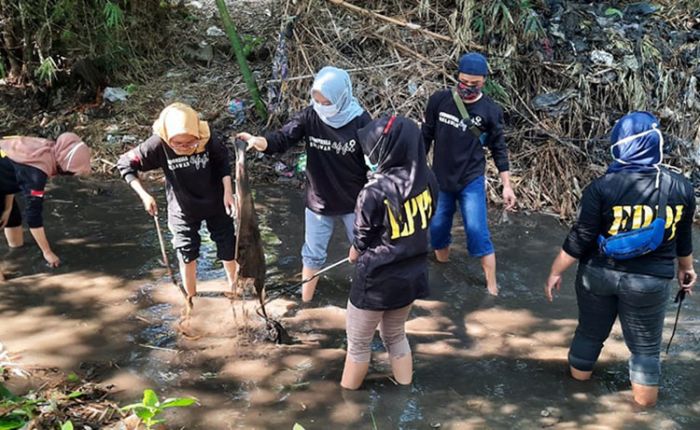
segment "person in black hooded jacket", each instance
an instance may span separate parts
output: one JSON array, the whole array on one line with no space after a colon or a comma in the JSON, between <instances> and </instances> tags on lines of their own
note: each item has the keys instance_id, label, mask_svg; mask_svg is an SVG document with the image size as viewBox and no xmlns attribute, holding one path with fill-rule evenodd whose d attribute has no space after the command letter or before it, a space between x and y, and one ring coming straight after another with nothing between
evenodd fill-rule
<instances>
[{"instance_id":1,"label":"person in black hooded jacket","mask_svg":"<svg viewBox=\"0 0 700 430\"><path fill-rule=\"evenodd\" d=\"M355 212L354 240L349 252L349 261L357 264L347 307L347 326L348 348L341 384L345 389L358 389L367 373L371 354L370 344L377 327L390 357L394 378L401 384L410 384L412 379L412 359L410 347L405 334L405 323L413 302L428 296L428 266L427 261L429 224L437 203L437 181L427 165L423 143L417 126L409 119L391 116L374 121L358 131L359 141L371 172L369 181L359 194Z\"/></svg>"},{"instance_id":2,"label":"person in black hooded jacket","mask_svg":"<svg viewBox=\"0 0 700 430\"><path fill-rule=\"evenodd\" d=\"M579 215L553 264L545 288L546 297L552 302L554 290L561 289L563 272L579 261L575 285L579 313L578 323L568 356L570 371L573 378L580 381L589 380L615 320L619 318L625 342L630 352L629 373L634 401L643 406L653 406L657 401L661 376L660 352L665 316L675 269L680 291L691 292L698 278L693 265L692 226L696 204L692 184L682 175L662 167L664 139L655 116L647 112L631 112L616 123L611 134L611 151L614 158L605 175L596 179L584 190ZM634 235L649 234L648 229L653 229L658 241L655 247L633 249ZM627 254L617 254L607 246L607 241L626 240Z\"/></svg>"}]
</instances>

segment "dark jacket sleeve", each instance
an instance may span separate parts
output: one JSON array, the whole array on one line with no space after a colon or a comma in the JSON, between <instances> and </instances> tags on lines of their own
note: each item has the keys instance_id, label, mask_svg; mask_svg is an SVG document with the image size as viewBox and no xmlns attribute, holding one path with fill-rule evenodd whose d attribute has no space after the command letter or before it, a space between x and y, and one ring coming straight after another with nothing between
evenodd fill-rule
<instances>
[{"instance_id":1,"label":"dark jacket sleeve","mask_svg":"<svg viewBox=\"0 0 700 430\"><path fill-rule=\"evenodd\" d=\"M679 257L686 257L692 254L693 250L692 235L692 227L694 216L696 209L696 202L693 187L689 185L686 185L686 198L688 202L686 206L686 210L677 226L676 251L676 255Z\"/></svg>"},{"instance_id":2,"label":"dark jacket sleeve","mask_svg":"<svg viewBox=\"0 0 700 430\"><path fill-rule=\"evenodd\" d=\"M428 175L428 184L432 196L431 213L431 219L435 215L438 206L439 190L439 186L436 178L432 170L428 169L427 173Z\"/></svg>"},{"instance_id":3,"label":"dark jacket sleeve","mask_svg":"<svg viewBox=\"0 0 700 430\"><path fill-rule=\"evenodd\" d=\"M221 136L217 135L212 137L210 143L210 149L212 168L214 175L219 178L223 178L226 176L231 176L231 165L229 152L223 142Z\"/></svg>"},{"instance_id":4,"label":"dark jacket sleeve","mask_svg":"<svg viewBox=\"0 0 700 430\"><path fill-rule=\"evenodd\" d=\"M385 207L380 199L378 193L369 188L365 188L359 193L355 213L354 238L353 245L358 251L363 252L372 245L380 241L383 232L384 216Z\"/></svg>"},{"instance_id":5,"label":"dark jacket sleeve","mask_svg":"<svg viewBox=\"0 0 700 430\"><path fill-rule=\"evenodd\" d=\"M158 136L154 135L138 146L132 149L120 157L117 163L117 167L123 179L129 183L138 178L137 172L148 171L166 167L165 152L162 146L162 139Z\"/></svg>"},{"instance_id":6,"label":"dark jacket sleeve","mask_svg":"<svg viewBox=\"0 0 700 430\"><path fill-rule=\"evenodd\" d=\"M438 103L437 98L437 93L429 98L424 116L424 121L421 128L422 135L426 153L427 154L429 153L434 141L435 131L438 113L437 108Z\"/></svg>"},{"instance_id":7,"label":"dark jacket sleeve","mask_svg":"<svg viewBox=\"0 0 700 430\"><path fill-rule=\"evenodd\" d=\"M264 152L267 154L279 153L284 152L300 142L306 135L306 124L308 116L308 108L297 114L278 131L266 132L265 137L268 143L268 147Z\"/></svg>"},{"instance_id":8,"label":"dark jacket sleeve","mask_svg":"<svg viewBox=\"0 0 700 430\"><path fill-rule=\"evenodd\" d=\"M21 193L25 200L25 216L27 221L27 225L31 228L38 228L43 226L43 215L42 217L44 198L44 192L48 178L44 172L37 168L31 166L27 166L19 163L15 163L15 170L17 179Z\"/></svg>"},{"instance_id":9,"label":"dark jacket sleeve","mask_svg":"<svg viewBox=\"0 0 700 430\"><path fill-rule=\"evenodd\" d=\"M602 215L602 205L601 196L595 181L585 189L582 198L580 206L580 212L577 220L571 229L563 245L563 250L576 259L580 259L588 254L596 246L598 237L601 233L603 220Z\"/></svg>"},{"instance_id":10,"label":"dark jacket sleeve","mask_svg":"<svg viewBox=\"0 0 700 430\"><path fill-rule=\"evenodd\" d=\"M487 139L486 144L490 151L494 160L494 162L499 172L509 171L509 162L507 146L505 142L504 129L504 121L502 109L497 105L494 114L493 122L487 131Z\"/></svg>"}]
</instances>

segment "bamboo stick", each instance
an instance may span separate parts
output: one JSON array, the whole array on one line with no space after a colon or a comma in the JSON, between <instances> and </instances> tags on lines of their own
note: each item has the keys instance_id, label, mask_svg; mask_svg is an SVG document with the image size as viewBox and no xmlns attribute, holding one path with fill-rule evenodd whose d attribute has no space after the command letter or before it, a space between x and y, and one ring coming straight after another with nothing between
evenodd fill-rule
<instances>
[{"instance_id":1,"label":"bamboo stick","mask_svg":"<svg viewBox=\"0 0 700 430\"><path fill-rule=\"evenodd\" d=\"M242 75L255 104L256 110L261 120L266 121L268 116L267 108L262 100L255 78L250 69L246 58L243 52L241 40L234 23L230 16L225 0L216 0L216 4L224 27L229 39L241 71Z\"/></svg>"}]
</instances>

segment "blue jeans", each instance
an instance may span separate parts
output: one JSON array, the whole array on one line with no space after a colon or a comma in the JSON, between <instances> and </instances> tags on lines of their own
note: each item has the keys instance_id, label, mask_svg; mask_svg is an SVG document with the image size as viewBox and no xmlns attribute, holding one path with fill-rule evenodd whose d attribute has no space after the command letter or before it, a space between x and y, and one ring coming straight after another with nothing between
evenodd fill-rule
<instances>
[{"instance_id":1,"label":"blue jeans","mask_svg":"<svg viewBox=\"0 0 700 430\"><path fill-rule=\"evenodd\" d=\"M580 371L591 371L595 363L617 317L619 316L625 342L631 353L629 361L630 381L641 385L654 386L659 385L660 373L660 352L663 326L666 309L670 294L669 280L653 276L621 272L609 269L581 264L577 274L576 289L579 312L579 321L569 353L569 364Z\"/></svg>"},{"instance_id":2,"label":"blue jeans","mask_svg":"<svg viewBox=\"0 0 700 430\"><path fill-rule=\"evenodd\" d=\"M340 220L344 224L347 238L351 244L354 236L353 232L355 217L354 213L352 213L336 216L326 216L318 214L306 208L305 211L305 242L302 248L302 259L304 267L312 269L318 269L322 268L326 261L328 245L331 238L336 220Z\"/></svg>"},{"instance_id":3,"label":"blue jeans","mask_svg":"<svg viewBox=\"0 0 700 430\"><path fill-rule=\"evenodd\" d=\"M485 179L483 175L476 178L459 192L439 192L436 212L431 221L430 228L431 245L435 250L447 248L451 242L451 232L454 214L456 209L456 205L458 201L466 234L468 253L474 257L481 257L495 253L488 226L485 185Z\"/></svg>"}]
</instances>

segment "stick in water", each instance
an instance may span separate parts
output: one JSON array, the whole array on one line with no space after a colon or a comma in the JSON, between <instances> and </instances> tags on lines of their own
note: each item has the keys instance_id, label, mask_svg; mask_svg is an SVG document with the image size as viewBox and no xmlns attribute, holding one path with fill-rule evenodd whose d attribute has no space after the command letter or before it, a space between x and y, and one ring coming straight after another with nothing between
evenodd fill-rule
<instances>
[{"instance_id":1,"label":"stick in water","mask_svg":"<svg viewBox=\"0 0 700 430\"><path fill-rule=\"evenodd\" d=\"M153 217L154 219L158 237L162 255L163 261L167 268L172 282L178 288L185 299L187 299L187 293L182 285L177 282L174 275L173 271L170 265L165 246L161 230L159 223L158 216L154 215Z\"/></svg>"},{"instance_id":2,"label":"stick in water","mask_svg":"<svg viewBox=\"0 0 700 430\"><path fill-rule=\"evenodd\" d=\"M674 300L674 303L678 303L678 307L672 332L669 342L666 349L666 354L668 354L670 349L671 344L675 335L678 323L681 308L687 292L686 288L681 288L678 292ZM690 275L686 274L684 281L685 286L690 283L691 279Z\"/></svg>"},{"instance_id":3,"label":"stick in water","mask_svg":"<svg viewBox=\"0 0 700 430\"><path fill-rule=\"evenodd\" d=\"M302 285L309 282L324 273L328 271L349 261L349 258L345 257L347 258L345 258L330 265L320 270L310 277L301 281L302 282L298 285Z\"/></svg>"},{"instance_id":4,"label":"stick in water","mask_svg":"<svg viewBox=\"0 0 700 430\"><path fill-rule=\"evenodd\" d=\"M274 289L268 288L268 291L280 291L276 296L270 296L266 299L264 303L266 304L273 300L281 295L285 294L307 283L326 272L339 266L350 261L347 257L330 265L320 270L310 277L306 279L304 279L300 282L292 285Z\"/></svg>"}]
</instances>

